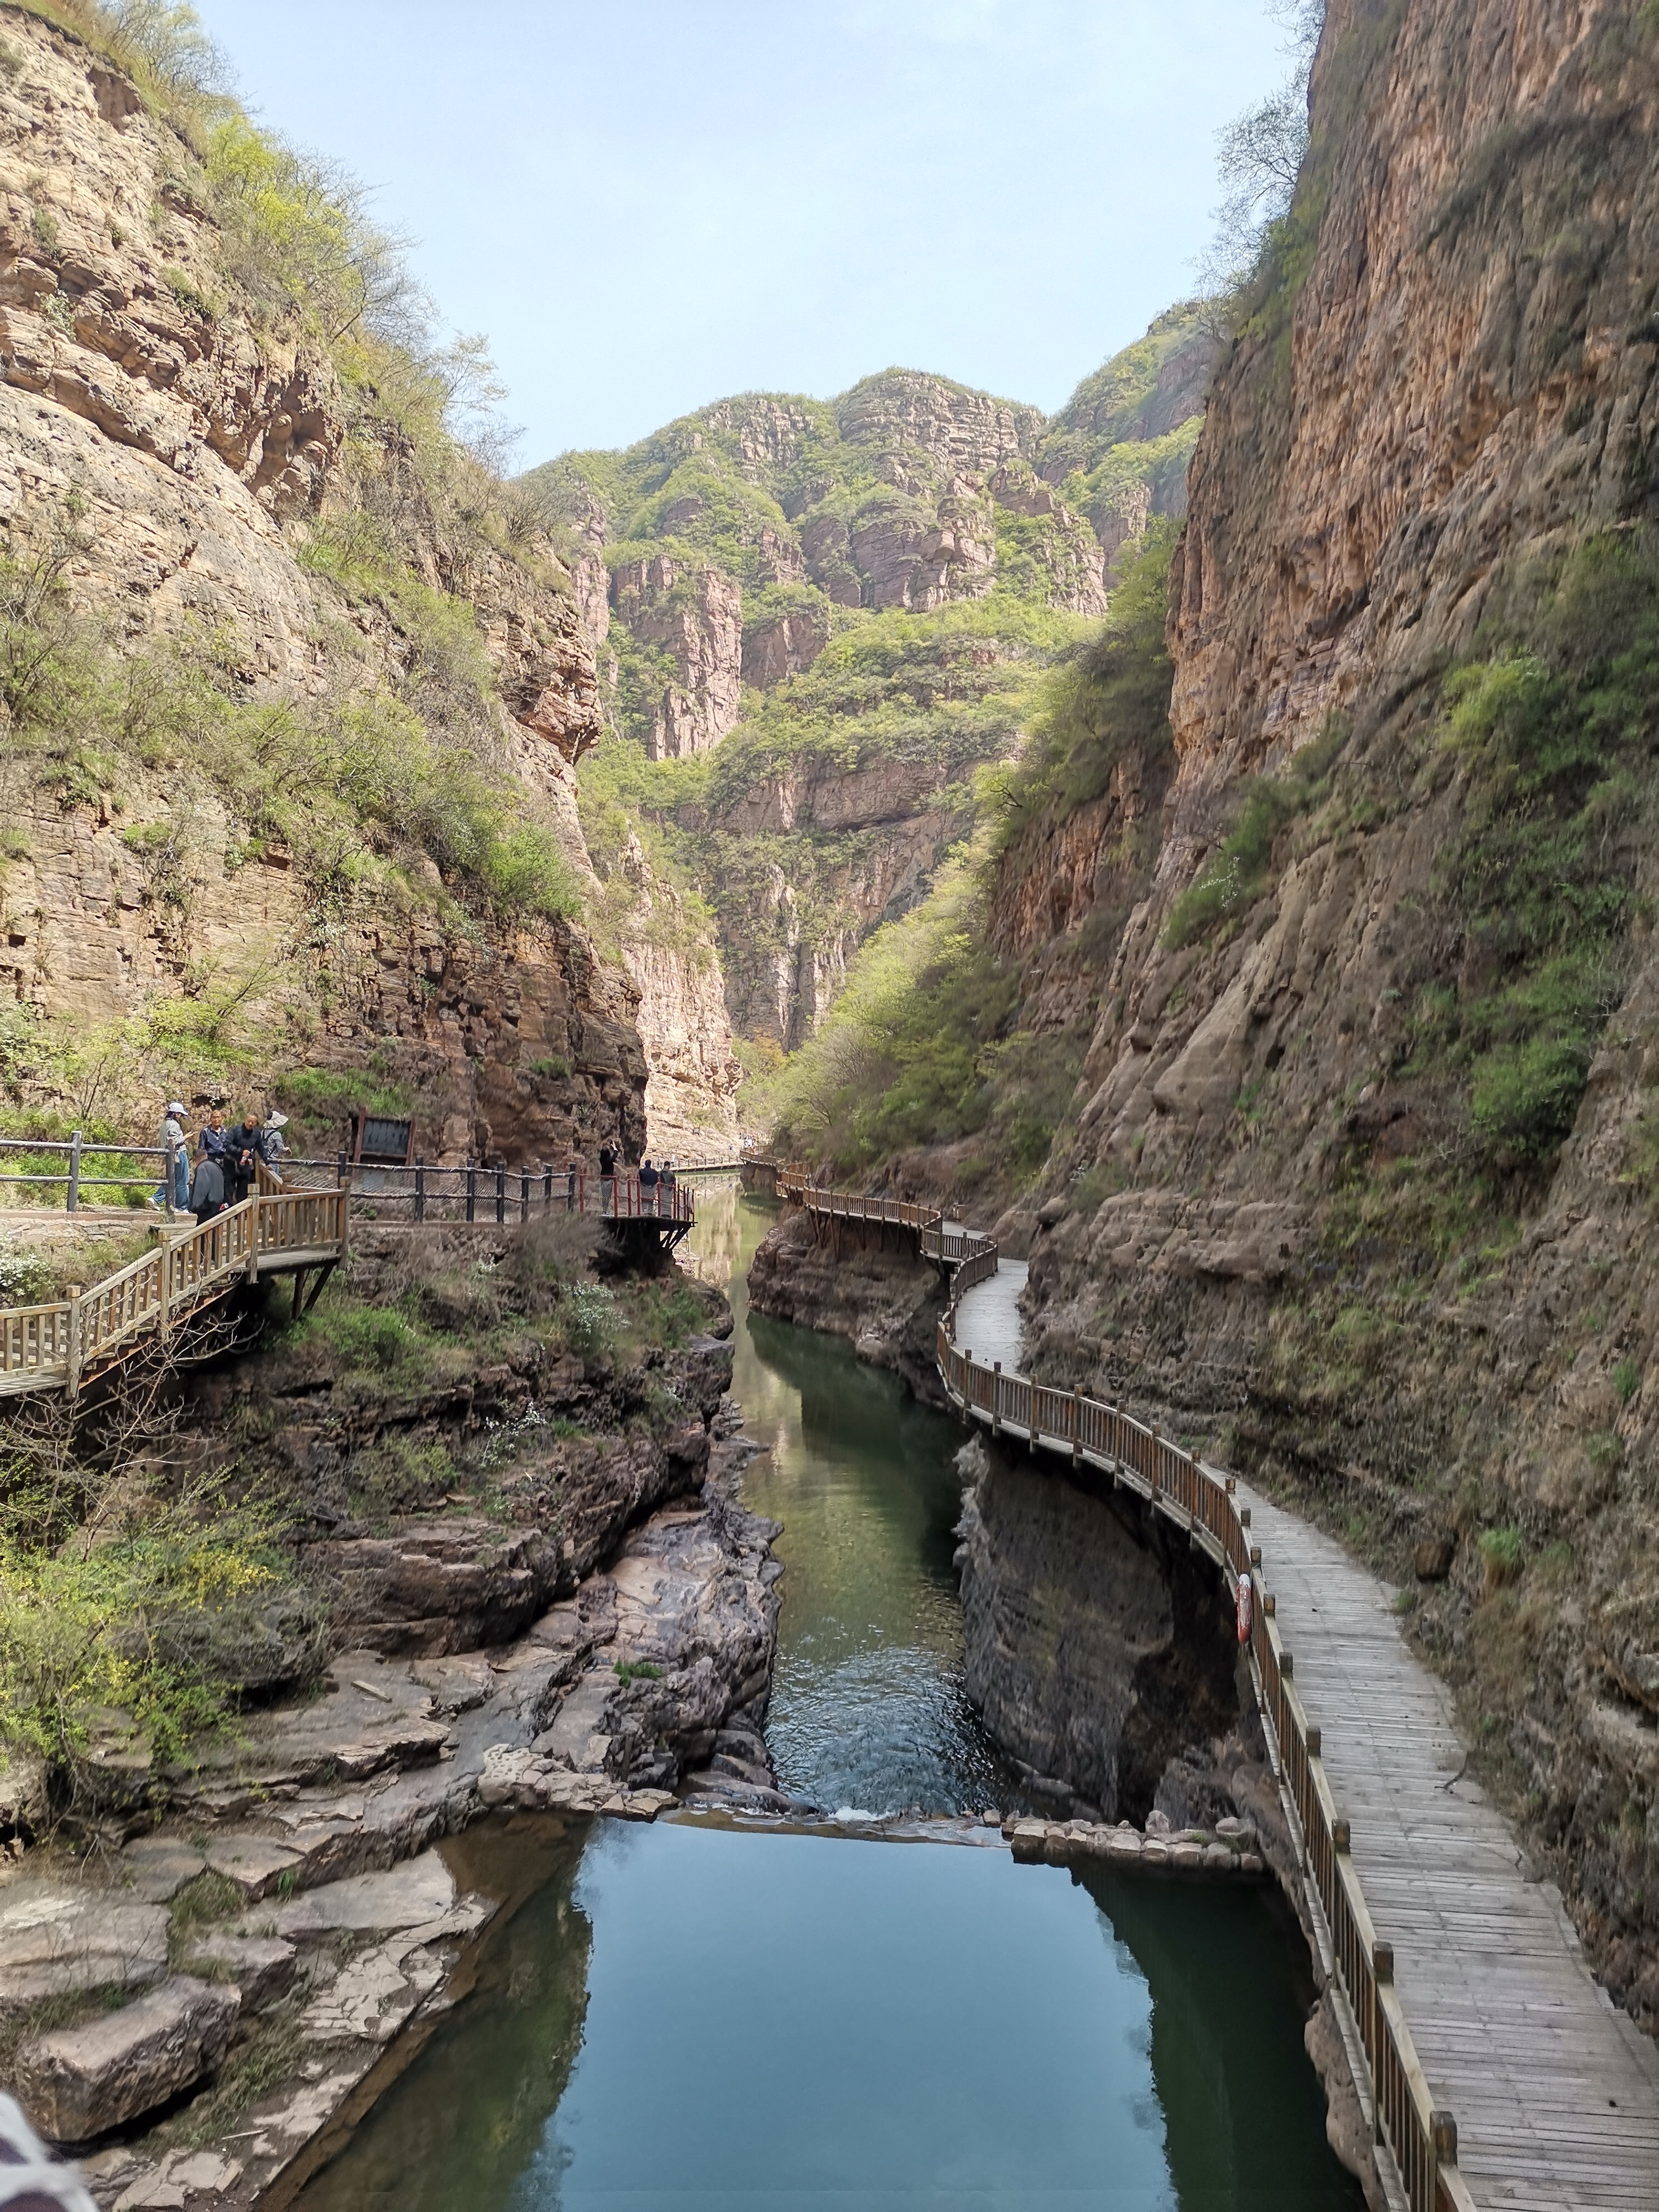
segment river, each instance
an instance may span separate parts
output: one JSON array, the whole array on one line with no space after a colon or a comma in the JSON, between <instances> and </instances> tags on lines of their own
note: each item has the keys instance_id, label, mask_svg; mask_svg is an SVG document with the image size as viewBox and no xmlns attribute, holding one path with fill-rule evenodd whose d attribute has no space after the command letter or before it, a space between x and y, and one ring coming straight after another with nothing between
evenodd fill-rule
<instances>
[{"instance_id":1,"label":"river","mask_svg":"<svg viewBox=\"0 0 1659 2212\"><path fill-rule=\"evenodd\" d=\"M773 2207L841 2212L1063 2207L1109 2212L1360 2212L1364 2197L1325 2145L1322 2098L1300 2039L1311 1990L1300 1933L1275 1892L1016 1864L994 1837L949 1844L860 1838L860 1817L910 1808L947 1813L1009 1802L1012 1786L965 1698L952 1558L957 1432L833 1340L747 1315L742 1280L768 1214L718 1184L700 1193L696 1263L726 1285L737 1314L735 1391L767 1453L744 1476L747 1501L785 1523L780 1645L768 1740L785 1788L843 1814L843 1834L763 1831L690 1817L643 1827L528 1816L483 1824L445 1847L462 1882L502 1900L477 1954L476 1979L300 2203L305 2212L756 2212Z\"/></svg>"}]
</instances>

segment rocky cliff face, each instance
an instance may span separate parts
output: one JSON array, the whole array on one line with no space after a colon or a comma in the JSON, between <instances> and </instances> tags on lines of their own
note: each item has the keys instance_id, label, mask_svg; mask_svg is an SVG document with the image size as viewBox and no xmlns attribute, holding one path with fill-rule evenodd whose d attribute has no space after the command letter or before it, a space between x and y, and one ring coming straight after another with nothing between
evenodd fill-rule
<instances>
[{"instance_id":1,"label":"rocky cliff face","mask_svg":"<svg viewBox=\"0 0 1659 2212\"><path fill-rule=\"evenodd\" d=\"M198 158L119 75L69 34L8 9L9 65L0 78L0 506L9 569L7 621L58 625L59 653L91 670L110 652L183 675L266 703L277 722L348 700L366 684L452 726L453 738L514 786L585 877L572 768L601 729L598 680L566 578L545 544L513 558L436 507L399 432L349 398L322 346L243 282ZM47 758L15 741L3 766L10 839L4 886L9 987L24 1006L103 1031L119 1022L155 1024L162 1006L225 1002L266 1066L294 1048L350 1069L375 1050L380 1075L417 1101L418 1140L429 1155L554 1156L619 1127L641 1137L644 1071L628 978L603 969L579 924L538 918L483 927L461 915L436 863L406 850L391 890L319 889L313 856L249 829L246 806L217 793L173 731L144 735L135 696L124 757ZM198 1048L175 1040L156 1082L209 1084ZM388 582L364 586L334 548L371 544ZM422 631L456 610L453 645Z\"/></svg>"},{"instance_id":2,"label":"rocky cliff face","mask_svg":"<svg viewBox=\"0 0 1659 2212\"><path fill-rule=\"evenodd\" d=\"M611 597L617 617L640 642L665 655L673 671L653 711L646 739L647 756L653 759L684 757L712 749L735 723L739 712L743 649L741 595L731 579L712 567L685 568L665 556L621 564L613 574Z\"/></svg>"},{"instance_id":3,"label":"rocky cliff face","mask_svg":"<svg viewBox=\"0 0 1659 2212\"><path fill-rule=\"evenodd\" d=\"M1649 2019L1657 2014L1659 1580L1646 1564L1656 1468L1652 1138L1659 988L1648 915L1656 888L1650 665L1654 362L1651 136L1659 100L1652 30L1618 6L1333 0L1313 82L1314 150L1287 228L1218 376L1192 465L1189 518L1171 578L1175 770L1150 883L1097 953L1104 983L1075 1116L1053 1160L1032 1267L1032 1335L1041 1370L1123 1395L1230 1450L1413 1578L1422 1641L1458 1680L1483 1760L1558 1873L1613 1990ZM1076 854L1031 866L1030 927L1075 905Z\"/></svg>"}]
</instances>

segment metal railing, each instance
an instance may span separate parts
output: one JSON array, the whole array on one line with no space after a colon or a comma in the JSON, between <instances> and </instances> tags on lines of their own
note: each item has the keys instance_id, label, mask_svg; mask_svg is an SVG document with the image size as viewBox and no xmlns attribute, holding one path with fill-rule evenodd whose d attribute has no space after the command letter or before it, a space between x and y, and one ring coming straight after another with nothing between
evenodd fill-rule
<instances>
[{"instance_id":1,"label":"metal railing","mask_svg":"<svg viewBox=\"0 0 1659 2212\"><path fill-rule=\"evenodd\" d=\"M419 1160L408 1166L384 1167L350 1162L341 1153L336 1159L285 1158L275 1170L263 1170L273 1186L285 1189L339 1188L349 1191L356 1217L403 1218L415 1222L514 1222L567 1212L617 1220L657 1220L689 1228L695 1219L695 1197L684 1181L642 1185L636 1171L608 1177L550 1165L489 1166L472 1161L453 1166L435 1166ZM713 1171L700 1166L684 1170L685 1176Z\"/></svg>"},{"instance_id":2,"label":"metal railing","mask_svg":"<svg viewBox=\"0 0 1659 2212\"><path fill-rule=\"evenodd\" d=\"M62 1167L44 1171L0 1168L0 1189L13 1186L21 1190L63 1188L66 1212L82 1211L83 1193L94 1188L112 1188L124 1191L141 1190L153 1168L157 1181L172 1196L176 1148L87 1142L77 1130L67 1139L23 1138L0 1139L0 1161L18 1157L40 1160L62 1159ZM97 1161L118 1160L140 1163L136 1170L119 1174L99 1171Z\"/></svg>"},{"instance_id":3,"label":"metal railing","mask_svg":"<svg viewBox=\"0 0 1659 2212\"><path fill-rule=\"evenodd\" d=\"M1116 1406L988 1365L956 1344L958 1303L964 1291L998 1271L995 1241L976 1231L947 1231L936 1211L921 1235L942 1237L951 1248L933 1255L957 1261L945 1315L937 1325L935 1359L947 1397L965 1417L1080 1464L1085 1461L1141 1496L1191 1536L1222 1569L1235 1595L1242 1578L1252 1577L1251 1674L1273 1758L1292 1812L1305 1885L1328 1932L1334 1972L1351 2012L1368 2074L1374 2137L1379 2156L1391 2160L1409 2212L1476 2212L1456 2163L1457 2136L1454 2118L1433 2104L1393 1981L1393 1949L1376 1935L1352 1858L1350 1825L1338 1812L1322 1757L1322 1731L1310 1721L1295 1686L1293 1660L1278 1622L1274 1596L1262 1588L1260 1549L1251 1542L1249 1509L1238 1504L1236 1481ZM818 1188L799 1170L779 1169L778 1188L810 1209L846 1219L877 1218L856 1209L884 1203Z\"/></svg>"}]
</instances>

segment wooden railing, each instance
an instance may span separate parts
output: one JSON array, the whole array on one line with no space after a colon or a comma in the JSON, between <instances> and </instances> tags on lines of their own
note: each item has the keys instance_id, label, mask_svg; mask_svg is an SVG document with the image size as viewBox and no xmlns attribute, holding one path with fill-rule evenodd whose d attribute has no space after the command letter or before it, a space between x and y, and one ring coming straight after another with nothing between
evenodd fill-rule
<instances>
[{"instance_id":1,"label":"wooden railing","mask_svg":"<svg viewBox=\"0 0 1659 2212\"><path fill-rule=\"evenodd\" d=\"M1258 1699L1297 1821L1305 1877L1328 1930L1333 1962L1365 2055L1377 2143L1391 2155L1410 2212L1474 2212L1456 2164L1456 2130L1451 2114L1434 2107L1393 1982L1393 1948L1377 1938L1352 1859L1348 1823L1339 1814L1322 1762L1321 1729L1310 1722L1294 1685L1292 1656L1285 1645L1273 1595L1262 1588L1260 1550L1251 1545L1249 1508L1238 1505L1235 1480L1207 1467L1177 1443L1110 1403L1043 1385L975 1359L955 1343L957 1301L970 1282L996 1272L994 1244L958 1268L949 1311L937 1329L937 1365L948 1397L971 1419L1108 1473L1190 1534L1222 1568L1235 1595L1241 1578L1253 1577L1251 1655Z\"/></svg>"},{"instance_id":2,"label":"wooden railing","mask_svg":"<svg viewBox=\"0 0 1659 2212\"><path fill-rule=\"evenodd\" d=\"M347 1252L350 1217L405 1200L413 1220L476 1219L480 1199L476 1170L396 1170L408 1183L366 1194L325 1184L295 1187L289 1175L259 1162L253 1195L184 1233L165 1234L159 1246L90 1288L50 1304L0 1310L0 1395L34 1389L78 1391L83 1380L143 1336L166 1336L177 1320L238 1279L304 1272L337 1262ZM488 1170L483 1210L500 1222L565 1212L656 1226L671 1244L688 1232L695 1219L694 1194L683 1184L643 1185L635 1174L602 1178L580 1173L520 1170L507 1171ZM459 1178L454 1188L428 1188L428 1176Z\"/></svg>"},{"instance_id":3,"label":"wooden railing","mask_svg":"<svg viewBox=\"0 0 1659 2212\"><path fill-rule=\"evenodd\" d=\"M270 1191L262 1188L257 1194L182 1235L166 1237L157 1247L90 1288L51 1304L0 1312L0 1394L39 1389L78 1390L84 1379L143 1337L164 1336L195 1308L222 1292L234 1280L331 1264L343 1256L347 1246L349 1194L342 1191Z\"/></svg>"},{"instance_id":4,"label":"wooden railing","mask_svg":"<svg viewBox=\"0 0 1659 2212\"><path fill-rule=\"evenodd\" d=\"M1250 1510L1238 1503L1236 1481L1116 1406L1075 1392L1051 1388L976 1359L956 1341L960 1299L966 1291L998 1272L998 1247L988 1235L947 1225L939 1211L823 1189L797 1166L779 1168L779 1194L830 1219L899 1221L918 1227L924 1252L955 1267L946 1313L936 1329L937 1367L948 1398L966 1418L1109 1474L1186 1531L1221 1569L1235 1597L1243 1578L1252 1579L1251 1672L1270 1747L1294 1820L1307 1893L1328 1936L1331 1963L1364 2053L1379 2165L1390 2160L1409 2212L1476 2212L1456 2164L1457 2131L1451 2114L1434 2106L1393 1981L1393 1947L1377 1937L1351 1856L1349 1823L1339 1814L1322 1760L1321 1729L1310 1721L1294 1685L1294 1669L1250 1534Z\"/></svg>"}]
</instances>

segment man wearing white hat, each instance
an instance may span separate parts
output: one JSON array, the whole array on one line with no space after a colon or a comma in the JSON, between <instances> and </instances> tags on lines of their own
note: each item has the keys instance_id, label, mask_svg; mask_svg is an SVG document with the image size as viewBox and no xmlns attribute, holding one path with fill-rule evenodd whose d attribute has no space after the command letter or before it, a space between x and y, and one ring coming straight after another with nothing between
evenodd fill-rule
<instances>
[{"instance_id":1,"label":"man wearing white hat","mask_svg":"<svg viewBox=\"0 0 1659 2212\"><path fill-rule=\"evenodd\" d=\"M186 1110L182 1102L175 1100L167 1104L159 1141L167 1158L161 1182L149 1200L151 1206L160 1208L167 1204L169 1184L172 1186L172 1209L181 1212L190 1210L190 1174L187 1139L184 1124Z\"/></svg>"}]
</instances>

